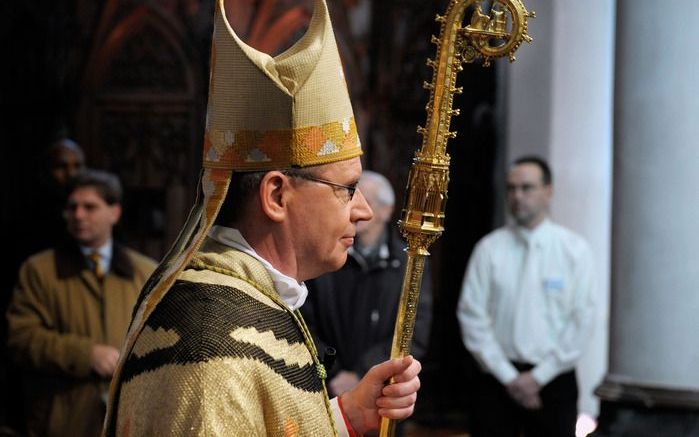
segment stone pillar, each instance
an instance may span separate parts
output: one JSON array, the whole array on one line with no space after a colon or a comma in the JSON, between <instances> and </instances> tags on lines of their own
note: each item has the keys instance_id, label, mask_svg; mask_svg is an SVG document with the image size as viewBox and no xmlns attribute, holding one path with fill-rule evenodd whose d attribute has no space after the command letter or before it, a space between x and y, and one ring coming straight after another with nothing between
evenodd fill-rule
<instances>
[{"instance_id":1,"label":"stone pillar","mask_svg":"<svg viewBox=\"0 0 699 437\"><path fill-rule=\"evenodd\" d=\"M612 287L609 370L597 393L602 401L599 429L594 436L699 436L699 122L699 48L696 41L696 18L699 14L699 2L692 0L661 2L654 0L617 0L613 206L612 235Z\"/></svg>"},{"instance_id":2,"label":"stone pillar","mask_svg":"<svg viewBox=\"0 0 699 437\"><path fill-rule=\"evenodd\" d=\"M614 0L557 1L551 0L524 0L528 9L536 11L537 17L530 21L529 32L534 38L533 44L523 44L517 53L517 63L507 65L507 162L524 154L536 153L549 160L554 174L554 196L551 208L552 219L582 235L592 247L599 286L599 304L594 329L577 367L580 392L580 412L596 416L599 410L598 399L592 394L606 373L609 284L609 264L611 224L612 101L614 48Z\"/></svg>"}]
</instances>

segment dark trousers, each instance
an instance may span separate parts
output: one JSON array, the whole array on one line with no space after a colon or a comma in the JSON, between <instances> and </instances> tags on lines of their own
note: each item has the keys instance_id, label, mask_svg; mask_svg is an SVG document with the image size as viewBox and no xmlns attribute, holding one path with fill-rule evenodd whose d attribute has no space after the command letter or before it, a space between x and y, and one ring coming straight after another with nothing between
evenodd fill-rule
<instances>
[{"instance_id":1,"label":"dark trousers","mask_svg":"<svg viewBox=\"0 0 699 437\"><path fill-rule=\"evenodd\" d=\"M476 376L474 403L471 431L471 437L574 437L577 417L577 406L578 390L575 371L571 370L558 376L540 390L540 395L543 407L537 410L525 409L510 397L505 387L490 374L482 373ZM532 365L516 364L517 370L530 370Z\"/></svg>"}]
</instances>

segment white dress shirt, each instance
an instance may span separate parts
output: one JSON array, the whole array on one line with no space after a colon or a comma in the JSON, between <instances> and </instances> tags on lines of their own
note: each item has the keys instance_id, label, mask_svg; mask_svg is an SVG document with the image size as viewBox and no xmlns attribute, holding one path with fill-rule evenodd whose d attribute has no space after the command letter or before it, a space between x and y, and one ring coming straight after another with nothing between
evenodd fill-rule
<instances>
[{"instance_id":1,"label":"white dress shirt","mask_svg":"<svg viewBox=\"0 0 699 437\"><path fill-rule=\"evenodd\" d=\"M515 225L498 229L487 235L476 245L470 260L457 309L457 313L464 342L484 370L491 373L504 385L516 379L518 372L510 361L531 363L535 366L531 374L542 387L559 374L574 368L590 332L594 315L595 292L592 255L589 246L581 237L546 219L532 231Z\"/></svg>"}]
</instances>

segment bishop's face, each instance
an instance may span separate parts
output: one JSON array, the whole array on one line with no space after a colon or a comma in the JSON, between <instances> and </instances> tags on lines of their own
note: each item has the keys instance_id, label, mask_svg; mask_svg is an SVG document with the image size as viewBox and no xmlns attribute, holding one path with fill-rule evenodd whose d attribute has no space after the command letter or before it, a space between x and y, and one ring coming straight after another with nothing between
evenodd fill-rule
<instances>
[{"instance_id":1,"label":"bishop's face","mask_svg":"<svg viewBox=\"0 0 699 437\"><path fill-rule=\"evenodd\" d=\"M337 270L345 264L348 248L353 245L356 234L356 226L358 222L372 219L373 213L361 191L356 191L350 200L347 189L312 180L294 178L294 184L297 195L291 199L290 212L290 221L293 242L299 267L298 280L302 281L317 277L324 273ZM314 177L339 184L351 186L359 181L362 171L359 157L321 166L313 173Z\"/></svg>"}]
</instances>

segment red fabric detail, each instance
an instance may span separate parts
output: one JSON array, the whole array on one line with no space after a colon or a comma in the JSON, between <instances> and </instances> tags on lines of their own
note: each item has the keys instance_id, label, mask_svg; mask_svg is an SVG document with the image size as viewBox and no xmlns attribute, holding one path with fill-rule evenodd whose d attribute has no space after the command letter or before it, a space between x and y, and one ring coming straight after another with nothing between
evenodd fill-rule
<instances>
[{"instance_id":1,"label":"red fabric detail","mask_svg":"<svg viewBox=\"0 0 699 437\"><path fill-rule=\"evenodd\" d=\"M355 431L351 425L344 411L344 409L342 405L341 396L338 396L337 399L339 408L350 437L362 437L364 436L360 434Z\"/></svg>"}]
</instances>

